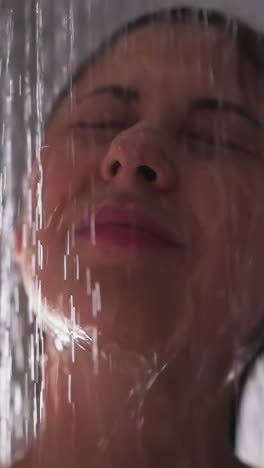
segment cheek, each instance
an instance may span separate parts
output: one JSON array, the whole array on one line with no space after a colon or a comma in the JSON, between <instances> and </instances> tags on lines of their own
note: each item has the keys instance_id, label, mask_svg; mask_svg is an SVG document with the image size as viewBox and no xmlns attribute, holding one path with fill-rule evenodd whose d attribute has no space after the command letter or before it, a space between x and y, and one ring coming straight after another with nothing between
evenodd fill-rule
<instances>
[{"instance_id":1,"label":"cheek","mask_svg":"<svg viewBox=\"0 0 264 468\"><path fill-rule=\"evenodd\" d=\"M100 157L94 148L90 148L84 149L75 144L74 140L69 137L65 137L65 141L56 142L51 144L52 149L42 153L41 158L42 184L42 196L41 201L43 212L44 224L49 222L49 218L53 215L55 209L65 206L68 201L77 197L84 183L88 194L96 165L95 163ZM32 195L33 216L36 209L39 189L39 183L41 179L40 174L35 163L31 186L32 188Z\"/></svg>"},{"instance_id":2,"label":"cheek","mask_svg":"<svg viewBox=\"0 0 264 468\"><path fill-rule=\"evenodd\" d=\"M226 223L230 233L231 239L237 248L237 252L243 257L246 253L252 256L259 242L259 238L263 236L263 221L264 207L263 203L264 199L264 188L263 183L264 169L261 165L250 161L238 165L227 168L225 176L226 184L226 190L229 206L227 219Z\"/></svg>"},{"instance_id":3,"label":"cheek","mask_svg":"<svg viewBox=\"0 0 264 468\"><path fill-rule=\"evenodd\" d=\"M76 179L78 180L80 169L80 159L77 152L72 148L71 150L70 141L56 146L49 155L47 161L43 160L43 205L48 212L56 205L63 202L66 198L70 198L71 196Z\"/></svg>"},{"instance_id":4,"label":"cheek","mask_svg":"<svg viewBox=\"0 0 264 468\"><path fill-rule=\"evenodd\" d=\"M229 164L221 167L204 167L189 174L189 178L185 185L186 194L185 195L191 215L193 236L192 243L195 247L195 261L193 267L193 280L199 283L203 282L206 293L212 284L217 282L221 288L235 287L240 281L244 282L243 287L247 287L247 281L252 277L256 278L256 271L260 271L260 265L264 265L264 258L260 261L264 250L261 245L264 234L264 204L260 201L264 199L263 172L252 165L241 165Z\"/></svg>"},{"instance_id":5,"label":"cheek","mask_svg":"<svg viewBox=\"0 0 264 468\"><path fill-rule=\"evenodd\" d=\"M209 166L192 170L186 179L185 188L184 186L185 193L184 197L186 200L193 218L195 222L203 234L208 240L214 237L225 221L228 204L228 198L225 186L226 186L226 182L222 173L217 169L211 166Z\"/></svg>"},{"instance_id":6,"label":"cheek","mask_svg":"<svg viewBox=\"0 0 264 468\"><path fill-rule=\"evenodd\" d=\"M232 244L237 242L237 245L245 244L253 227L258 225L258 231L261 231L264 207L264 186L263 181L264 173L264 169L250 163L248 164L226 164L222 166L210 166L193 171L190 175L186 187L186 198L197 224L208 240L212 239L224 233Z\"/></svg>"}]
</instances>

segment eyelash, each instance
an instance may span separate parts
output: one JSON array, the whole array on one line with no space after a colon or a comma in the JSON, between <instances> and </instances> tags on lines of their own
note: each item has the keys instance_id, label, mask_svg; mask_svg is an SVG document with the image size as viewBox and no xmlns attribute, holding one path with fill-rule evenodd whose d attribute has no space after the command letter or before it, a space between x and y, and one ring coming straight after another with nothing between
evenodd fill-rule
<instances>
[{"instance_id":1,"label":"eyelash","mask_svg":"<svg viewBox=\"0 0 264 468\"><path fill-rule=\"evenodd\" d=\"M211 147L218 148L228 149L234 151L235 151L251 156L256 156L255 153L240 146L235 143L230 142L226 141L226 142L219 140L217 140L201 133L201 134L194 132L188 131L187 131L180 133L179 137L186 137L192 141L199 141Z\"/></svg>"},{"instance_id":2,"label":"eyelash","mask_svg":"<svg viewBox=\"0 0 264 468\"><path fill-rule=\"evenodd\" d=\"M82 121L84 122L79 122L75 125L79 128L84 129L89 129L106 130L117 129L121 129L125 128L125 125L120 122L106 122L93 122L89 123Z\"/></svg>"},{"instance_id":3,"label":"eyelash","mask_svg":"<svg viewBox=\"0 0 264 468\"><path fill-rule=\"evenodd\" d=\"M234 143L230 142L224 142L220 140L217 140L201 133L198 133L190 131L183 131L177 134L181 138L186 138L192 141L198 141L207 145L212 148L220 148L227 149L241 153L251 156L256 157L256 154L251 151L244 148ZM82 122L77 122L76 127L80 129L89 129L103 131L119 130L123 130L127 127L122 122L108 121L90 122L80 121Z\"/></svg>"}]
</instances>

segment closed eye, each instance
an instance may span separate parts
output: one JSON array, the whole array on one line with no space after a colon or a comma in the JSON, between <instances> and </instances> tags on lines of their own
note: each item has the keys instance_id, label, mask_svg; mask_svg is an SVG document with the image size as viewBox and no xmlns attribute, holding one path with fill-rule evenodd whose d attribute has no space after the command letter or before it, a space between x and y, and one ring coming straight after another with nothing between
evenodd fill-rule
<instances>
[{"instance_id":1,"label":"closed eye","mask_svg":"<svg viewBox=\"0 0 264 468\"><path fill-rule=\"evenodd\" d=\"M260 155L259 155L252 151L238 144L231 141L224 141L220 139L215 138L208 135L196 132L186 130L179 133L180 138L186 138L192 141L195 141L203 143L211 147L228 149L232 151L235 151L246 154L251 156L260 158Z\"/></svg>"},{"instance_id":2,"label":"closed eye","mask_svg":"<svg viewBox=\"0 0 264 468\"><path fill-rule=\"evenodd\" d=\"M81 121L76 123L77 128L86 129L96 129L101 130L122 129L125 127L124 123L112 121L107 122L109 121L89 122Z\"/></svg>"}]
</instances>

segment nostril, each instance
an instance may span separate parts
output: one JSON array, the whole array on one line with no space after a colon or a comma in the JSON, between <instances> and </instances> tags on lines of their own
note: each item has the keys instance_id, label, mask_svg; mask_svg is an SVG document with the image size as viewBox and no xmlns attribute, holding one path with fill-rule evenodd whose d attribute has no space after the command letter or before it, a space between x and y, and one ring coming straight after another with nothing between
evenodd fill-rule
<instances>
[{"instance_id":1,"label":"nostril","mask_svg":"<svg viewBox=\"0 0 264 468\"><path fill-rule=\"evenodd\" d=\"M154 170L147 166L143 165L139 167L138 167L137 171L143 174L144 178L151 182L156 181L157 177L157 173Z\"/></svg>"},{"instance_id":2,"label":"nostril","mask_svg":"<svg viewBox=\"0 0 264 468\"><path fill-rule=\"evenodd\" d=\"M119 169L120 165L119 161L114 161L112 165L111 166L111 175L112 177L116 175Z\"/></svg>"},{"instance_id":3,"label":"nostril","mask_svg":"<svg viewBox=\"0 0 264 468\"><path fill-rule=\"evenodd\" d=\"M157 177L157 173L151 168L150 167L145 165L142 165L137 168L137 173L144 177L144 179L149 181L151 182L156 181ZM111 172L111 176L114 177L116 176L121 166L120 162L117 160L112 162L110 170Z\"/></svg>"}]
</instances>

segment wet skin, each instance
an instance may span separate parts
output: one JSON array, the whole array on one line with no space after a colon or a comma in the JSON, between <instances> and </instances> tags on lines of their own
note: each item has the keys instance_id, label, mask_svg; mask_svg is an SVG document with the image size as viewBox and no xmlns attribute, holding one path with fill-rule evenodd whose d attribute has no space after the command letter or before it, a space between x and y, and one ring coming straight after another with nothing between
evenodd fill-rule
<instances>
[{"instance_id":1,"label":"wet skin","mask_svg":"<svg viewBox=\"0 0 264 468\"><path fill-rule=\"evenodd\" d=\"M143 410L144 422L137 435L130 429L128 419L124 417L99 466L136 466L153 468L189 462L193 466L240 466L232 456L228 438L229 413L233 389L224 384L239 348L262 317L264 252L262 247L264 231L264 210L263 108L257 75L233 42L217 29L195 24L169 26L161 23L142 28L121 39L104 53L74 84L72 97L67 96L58 107L46 134L41 156L43 175L43 227L35 233L43 248L43 269L37 263L32 271L32 254L37 258L37 248L33 241L39 171L36 163L31 176L33 227L28 222L27 247L23 249L21 229L17 234L16 255L28 294L34 297L34 278L38 276L48 313L60 320L72 318L69 302L72 295L76 313L76 321L84 330L95 325L103 342L118 345L125 362L127 355L149 357L155 354L168 363L168 367L148 393ZM109 428L113 423L113 416L130 387L133 372L101 370L97 379L86 369L87 354L77 349L76 363L72 363L70 351L55 357L72 376L75 413L71 411L65 394L66 378L58 365L56 387L52 382L54 367L47 362L46 404L50 431L56 441L49 456L43 454L44 466L53 463L68 437L64 428L75 422L72 446L56 466L86 466L88 460L96 460L97 444L102 426ZM127 246L101 241L93 243L89 236L74 236L72 227L78 223L87 207L96 211L108 205L131 209L139 209L165 227L175 239L177 246L150 248L129 242ZM92 298L87 294L86 273L90 269L93 286L100 285L102 307L97 317L93 317ZM45 434L26 466L51 439ZM64 259L67 249L67 238L71 247L67 259L67 276L65 280ZM60 401L53 412L55 395L59 395ZM103 423L98 416L100 410L103 414ZM57 430L53 432L55 417Z\"/></svg>"}]
</instances>

